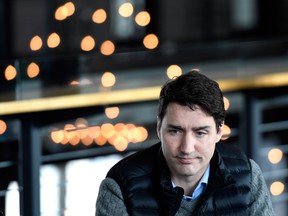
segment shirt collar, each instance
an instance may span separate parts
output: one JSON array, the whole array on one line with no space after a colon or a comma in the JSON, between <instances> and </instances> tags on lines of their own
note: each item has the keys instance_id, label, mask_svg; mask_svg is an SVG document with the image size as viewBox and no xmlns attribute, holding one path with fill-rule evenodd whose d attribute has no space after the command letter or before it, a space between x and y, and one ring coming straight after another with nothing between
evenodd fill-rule
<instances>
[{"instance_id":1,"label":"shirt collar","mask_svg":"<svg viewBox=\"0 0 288 216\"><path fill-rule=\"evenodd\" d=\"M190 201L195 199L203 193L207 186L209 177L210 175L210 165L208 165L208 166L202 177L199 182L192 194L193 195L189 196L183 195L183 198L186 200ZM172 182L172 184L173 188L177 186Z\"/></svg>"}]
</instances>

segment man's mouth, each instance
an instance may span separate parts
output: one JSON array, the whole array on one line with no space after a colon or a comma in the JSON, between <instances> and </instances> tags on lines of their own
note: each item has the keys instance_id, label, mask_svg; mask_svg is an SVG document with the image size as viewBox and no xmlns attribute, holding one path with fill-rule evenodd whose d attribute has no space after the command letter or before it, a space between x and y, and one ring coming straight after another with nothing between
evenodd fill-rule
<instances>
[{"instance_id":1,"label":"man's mouth","mask_svg":"<svg viewBox=\"0 0 288 216\"><path fill-rule=\"evenodd\" d=\"M199 159L198 157L177 157L178 161L182 164L190 164L196 161L196 160L200 160Z\"/></svg>"}]
</instances>

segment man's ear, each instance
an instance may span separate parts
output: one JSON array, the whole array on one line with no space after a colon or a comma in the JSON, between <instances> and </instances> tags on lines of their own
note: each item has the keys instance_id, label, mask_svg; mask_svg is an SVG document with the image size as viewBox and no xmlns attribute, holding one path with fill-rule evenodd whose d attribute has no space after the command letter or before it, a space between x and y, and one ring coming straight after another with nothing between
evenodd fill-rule
<instances>
[{"instance_id":1,"label":"man's ear","mask_svg":"<svg viewBox=\"0 0 288 216\"><path fill-rule=\"evenodd\" d=\"M218 138L217 142L219 142L223 135L224 131L224 122L222 122L222 123L219 127L217 133L217 140Z\"/></svg>"},{"instance_id":2,"label":"man's ear","mask_svg":"<svg viewBox=\"0 0 288 216\"><path fill-rule=\"evenodd\" d=\"M160 136L161 138L160 133L161 123L158 117L157 118L157 128L156 126L157 134L158 137L161 141Z\"/></svg>"}]
</instances>

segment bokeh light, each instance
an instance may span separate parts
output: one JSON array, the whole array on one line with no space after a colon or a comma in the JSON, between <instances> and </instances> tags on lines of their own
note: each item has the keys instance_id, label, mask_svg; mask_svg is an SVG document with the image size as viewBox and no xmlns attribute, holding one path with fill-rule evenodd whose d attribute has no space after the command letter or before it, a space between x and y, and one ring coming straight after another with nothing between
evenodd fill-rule
<instances>
[{"instance_id":1,"label":"bokeh light","mask_svg":"<svg viewBox=\"0 0 288 216\"><path fill-rule=\"evenodd\" d=\"M110 138L114 135L115 131L114 126L110 123L103 123L105 124L101 125L101 132L102 136L106 138L106 139Z\"/></svg>"},{"instance_id":2,"label":"bokeh light","mask_svg":"<svg viewBox=\"0 0 288 216\"><path fill-rule=\"evenodd\" d=\"M106 21L107 17L106 11L103 9L99 9L97 10L93 13L92 18L93 22L97 23L98 24L104 23Z\"/></svg>"},{"instance_id":3,"label":"bokeh light","mask_svg":"<svg viewBox=\"0 0 288 216\"><path fill-rule=\"evenodd\" d=\"M47 40L47 46L50 48L54 48L58 47L61 41L60 37L57 33L53 32L55 33L50 34Z\"/></svg>"},{"instance_id":4,"label":"bokeh light","mask_svg":"<svg viewBox=\"0 0 288 216\"><path fill-rule=\"evenodd\" d=\"M114 86L116 82L116 78L114 74L110 72L105 72L102 76L101 78L101 82L104 87L110 87Z\"/></svg>"},{"instance_id":5,"label":"bokeh light","mask_svg":"<svg viewBox=\"0 0 288 216\"><path fill-rule=\"evenodd\" d=\"M72 16L74 14L75 10L75 6L73 2L68 2L62 7L66 8L67 12L67 16Z\"/></svg>"},{"instance_id":6,"label":"bokeh light","mask_svg":"<svg viewBox=\"0 0 288 216\"><path fill-rule=\"evenodd\" d=\"M84 145L88 146L92 144L94 140L91 136L87 135L87 136L81 139L81 141Z\"/></svg>"},{"instance_id":7,"label":"bokeh light","mask_svg":"<svg viewBox=\"0 0 288 216\"><path fill-rule=\"evenodd\" d=\"M132 15L134 10L133 5L130 3L124 3L119 7L118 11L120 15L124 17L128 17Z\"/></svg>"},{"instance_id":8,"label":"bokeh light","mask_svg":"<svg viewBox=\"0 0 288 216\"><path fill-rule=\"evenodd\" d=\"M84 51L91 51L95 46L95 41L93 37L89 35L87 36L86 36L82 39L81 44L81 49Z\"/></svg>"},{"instance_id":9,"label":"bokeh light","mask_svg":"<svg viewBox=\"0 0 288 216\"><path fill-rule=\"evenodd\" d=\"M27 76L30 78L34 78L38 76L40 72L40 68L39 67L36 63L32 62L28 65L27 70Z\"/></svg>"},{"instance_id":10,"label":"bokeh light","mask_svg":"<svg viewBox=\"0 0 288 216\"><path fill-rule=\"evenodd\" d=\"M56 131L52 131L50 135L51 138L53 142L58 143L59 143L63 140L64 136L63 130L54 130Z\"/></svg>"},{"instance_id":11,"label":"bokeh light","mask_svg":"<svg viewBox=\"0 0 288 216\"><path fill-rule=\"evenodd\" d=\"M231 130L230 127L224 124L223 127L223 134L221 138L221 140L225 140L229 138L231 134Z\"/></svg>"},{"instance_id":12,"label":"bokeh light","mask_svg":"<svg viewBox=\"0 0 288 216\"><path fill-rule=\"evenodd\" d=\"M87 129L91 132L90 133L91 137L94 139L100 136L101 134L101 130L100 126L92 126Z\"/></svg>"},{"instance_id":13,"label":"bokeh light","mask_svg":"<svg viewBox=\"0 0 288 216\"><path fill-rule=\"evenodd\" d=\"M0 120L0 135L4 134L6 132L7 128L7 124L4 122L6 121Z\"/></svg>"},{"instance_id":14,"label":"bokeh light","mask_svg":"<svg viewBox=\"0 0 288 216\"><path fill-rule=\"evenodd\" d=\"M107 143L107 138L105 138L101 133L99 136L94 139L95 143L100 146L102 146Z\"/></svg>"},{"instance_id":15,"label":"bokeh light","mask_svg":"<svg viewBox=\"0 0 288 216\"><path fill-rule=\"evenodd\" d=\"M143 40L143 42L144 46L148 49L154 49L158 46L159 42L158 37L154 34L149 34L145 36Z\"/></svg>"},{"instance_id":16,"label":"bokeh light","mask_svg":"<svg viewBox=\"0 0 288 216\"><path fill-rule=\"evenodd\" d=\"M60 8L59 6L55 12L54 16L56 20L61 21L66 19L68 15L68 9L66 7L62 6L60 6Z\"/></svg>"},{"instance_id":17,"label":"bokeh light","mask_svg":"<svg viewBox=\"0 0 288 216\"><path fill-rule=\"evenodd\" d=\"M147 26L150 22L151 18L149 13L146 11L142 11L138 13L135 18L135 22L140 26Z\"/></svg>"},{"instance_id":18,"label":"bokeh light","mask_svg":"<svg viewBox=\"0 0 288 216\"><path fill-rule=\"evenodd\" d=\"M107 40L103 42L100 47L100 52L104 55L109 55L113 54L115 50L115 46L113 42L109 40Z\"/></svg>"},{"instance_id":19,"label":"bokeh light","mask_svg":"<svg viewBox=\"0 0 288 216\"><path fill-rule=\"evenodd\" d=\"M105 112L106 116L110 119L114 119L118 117L120 110L119 112L119 107L107 107L106 109L105 107Z\"/></svg>"},{"instance_id":20,"label":"bokeh light","mask_svg":"<svg viewBox=\"0 0 288 216\"><path fill-rule=\"evenodd\" d=\"M283 156L283 154L282 150L281 150L277 148L275 148L271 149L268 153L268 157L269 161L273 164L277 164L278 163L282 160Z\"/></svg>"},{"instance_id":21,"label":"bokeh light","mask_svg":"<svg viewBox=\"0 0 288 216\"><path fill-rule=\"evenodd\" d=\"M126 139L122 137L117 137L115 140L114 145L115 149L122 152L122 151L126 150L128 146L128 142L127 139Z\"/></svg>"},{"instance_id":22,"label":"bokeh light","mask_svg":"<svg viewBox=\"0 0 288 216\"><path fill-rule=\"evenodd\" d=\"M116 132L119 136L126 137L128 129L127 131L127 129L126 125L123 123L117 123L114 127L114 128Z\"/></svg>"},{"instance_id":23,"label":"bokeh light","mask_svg":"<svg viewBox=\"0 0 288 216\"><path fill-rule=\"evenodd\" d=\"M278 196L282 194L284 192L285 186L282 182L278 181L273 182L270 186L270 191L273 196Z\"/></svg>"},{"instance_id":24,"label":"bokeh light","mask_svg":"<svg viewBox=\"0 0 288 216\"><path fill-rule=\"evenodd\" d=\"M167 69L166 73L170 80L171 79L172 79L181 75L182 74L182 70L180 66L176 65L170 65Z\"/></svg>"},{"instance_id":25,"label":"bokeh light","mask_svg":"<svg viewBox=\"0 0 288 216\"><path fill-rule=\"evenodd\" d=\"M224 108L226 111L228 110L230 106L230 102L228 98L224 97L223 96Z\"/></svg>"},{"instance_id":26,"label":"bokeh light","mask_svg":"<svg viewBox=\"0 0 288 216\"><path fill-rule=\"evenodd\" d=\"M59 21L65 20L67 17L72 16L75 12L75 6L73 2L67 2L67 3L57 8L54 15L55 19Z\"/></svg>"},{"instance_id":27,"label":"bokeh light","mask_svg":"<svg viewBox=\"0 0 288 216\"><path fill-rule=\"evenodd\" d=\"M76 128L87 128L88 127L88 123L86 119L84 118L77 118L75 122Z\"/></svg>"},{"instance_id":28,"label":"bokeh light","mask_svg":"<svg viewBox=\"0 0 288 216\"><path fill-rule=\"evenodd\" d=\"M75 131L68 131L69 142L71 145L75 145L74 146L79 144L80 142L80 138Z\"/></svg>"},{"instance_id":29,"label":"bokeh light","mask_svg":"<svg viewBox=\"0 0 288 216\"><path fill-rule=\"evenodd\" d=\"M62 139L61 144L65 145L69 143L69 141L68 132L66 130L62 130L63 136L63 141Z\"/></svg>"},{"instance_id":30,"label":"bokeh light","mask_svg":"<svg viewBox=\"0 0 288 216\"><path fill-rule=\"evenodd\" d=\"M41 37L37 35L33 37L30 42L30 48L32 51L36 51L42 48L43 43L41 38L39 38Z\"/></svg>"},{"instance_id":31,"label":"bokeh light","mask_svg":"<svg viewBox=\"0 0 288 216\"><path fill-rule=\"evenodd\" d=\"M94 141L96 145L102 146L108 143L112 145L119 151L123 151L127 148L129 143L137 143L145 141L148 137L148 132L146 128L142 126L137 126L132 123L125 124L123 123L118 123L114 125L110 123L104 123L99 126L89 126L87 120L84 118L77 118L75 124L65 124L64 128L59 130L55 129L50 133L50 137L53 142L57 144L65 144L69 143L74 146L81 143L86 146L92 145ZM108 109L114 109L118 110L118 107L110 107L105 110L105 114Z\"/></svg>"},{"instance_id":32,"label":"bokeh light","mask_svg":"<svg viewBox=\"0 0 288 216\"><path fill-rule=\"evenodd\" d=\"M15 67L11 65L8 65L6 68L4 73L6 80L12 80L16 77L17 73L17 71Z\"/></svg>"}]
</instances>

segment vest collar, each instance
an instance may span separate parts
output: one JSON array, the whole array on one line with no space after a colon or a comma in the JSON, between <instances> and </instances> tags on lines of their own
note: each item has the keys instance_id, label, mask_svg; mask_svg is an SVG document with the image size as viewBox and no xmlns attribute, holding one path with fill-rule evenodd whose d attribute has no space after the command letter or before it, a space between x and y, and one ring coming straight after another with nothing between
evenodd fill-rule
<instances>
[{"instance_id":1,"label":"vest collar","mask_svg":"<svg viewBox=\"0 0 288 216\"><path fill-rule=\"evenodd\" d=\"M160 145L158 155L159 160L158 161L157 171L158 175L158 182L160 183L159 188L159 192L158 190L160 201L161 199L161 206L163 206L162 211L163 211L163 215L175 215L181 203L183 195L184 195L184 189L180 187L177 187L173 188L171 181L171 177L169 169L163 154L162 151L161 144L158 145Z\"/></svg>"}]
</instances>

